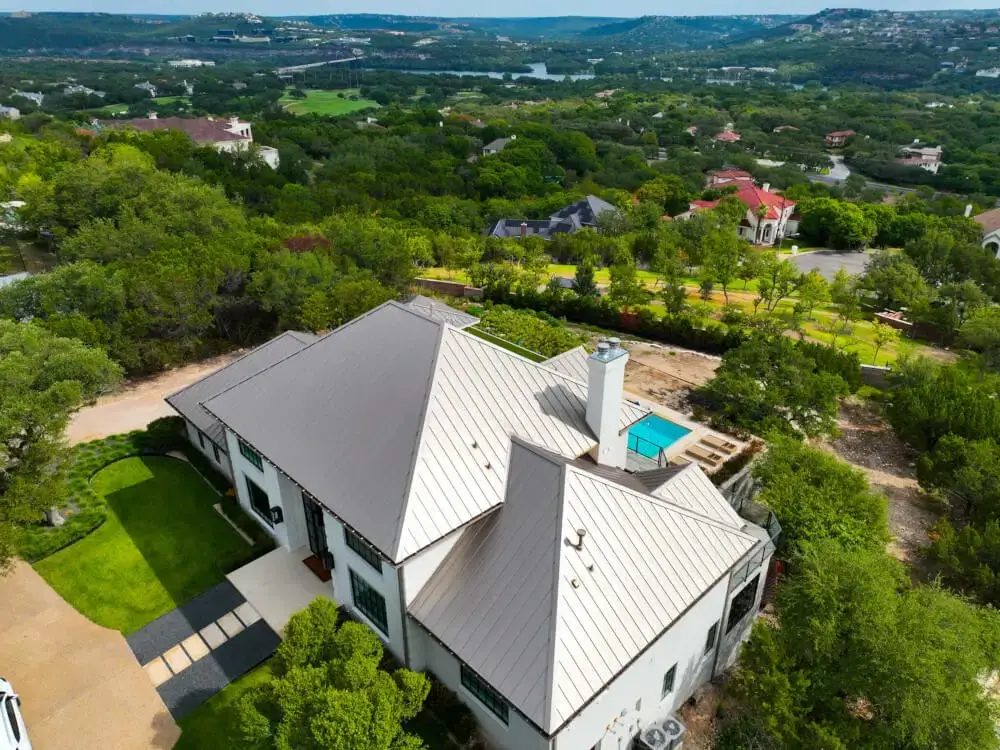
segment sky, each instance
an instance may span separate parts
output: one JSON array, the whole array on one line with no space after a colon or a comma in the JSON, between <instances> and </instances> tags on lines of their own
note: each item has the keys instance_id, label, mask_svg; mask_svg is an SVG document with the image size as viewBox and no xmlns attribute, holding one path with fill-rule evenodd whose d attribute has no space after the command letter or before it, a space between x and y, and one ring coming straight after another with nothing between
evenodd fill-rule
<instances>
[{"instance_id":1,"label":"sky","mask_svg":"<svg viewBox=\"0 0 1000 750\"><path fill-rule=\"evenodd\" d=\"M516 17L573 15L580 16L610 16L635 17L644 15L743 14L751 12L745 0L720 0L704 5L658 0L633 0L626 4L609 3L605 0L507 0L503 4L470 3L466 0L346 0L335 2L320 0L256 0L252 2L228 0L173 0L169 3L152 0L0 0L0 11L69 11L82 12L195 14L205 12L253 12L263 15L311 15L345 13L389 13L406 15ZM837 2L832 0L758 0L752 6L752 13L812 14L826 7L860 7L900 10L947 10L996 7L996 0L886 0L874 3Z\"/></svg>"}]
</instances>

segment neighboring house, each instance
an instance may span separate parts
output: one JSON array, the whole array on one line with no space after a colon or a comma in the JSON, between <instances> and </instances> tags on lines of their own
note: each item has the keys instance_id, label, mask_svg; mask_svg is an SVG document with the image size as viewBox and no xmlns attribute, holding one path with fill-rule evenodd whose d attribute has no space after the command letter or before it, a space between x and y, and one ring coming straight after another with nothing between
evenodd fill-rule
<instances>
[{"instance_id":1,"label":"neighboring house","mask_svg":"<svg viewBox=\"0 0 1000 750\"><path fill-rule=\"evenodd\" d=\"M996 208L971 217L982 226L981 246L990 249L1000 260L1000 208Z\"/></svg>"},{"instance_id":2,"label":"neighboring house","mask_svg":"<svg viewBox=\"0 0 1000 750\"><path fill-rule=\"evenodd\" d=\"M825 138L826 145L832 147L841 147L845 145L848 139L856 135L856 132L852 130L843 130L828 133Z\"/></svg>"},{"instance_id":3,"label":"neighboring house","mask_svg":"<svg viewBox=\"0 0 1000 750\"><path fill-rule=\"evenodd\" d=\"M210 146L221 152L226 151L233 153L255 150L263 162L273 169L277 168L280 162L277 149L254 144L251 123L241 121L236 116L228 119L203 118L159 117L152 111L147 118L134 118L130 120L109 120L97 121L101 127L114 127L129 126L143 132L172 129L184 131L196 143L203 146Z\"/></svg>"},{"instance_id":4,"label":"neighboring house","mask_svg":"<svg viewBox=\"0 0 1000 750\"><path fill-rule=\"evenodd\" d=\"M11 93L11 97L20 97L31 101L40 106L42 105L44 98L44 94L40 92L30 92L15 90Z\"/></svg>"},{"instance_id":5,"label":"neighboring house","mask_svg":"<svg viewBox=\"0 0 1000 750\"><path fill-rule=\"evenodd\" d=\"M697 126L690 126L683 131L691 136L695 136L697 134L698 130Z\"/></svg>"},{"instance_id":6,"label":"neighboring house","mask_svg":"<svg viewBox=\"0 0 1000 750\"><path fill-rule=\"evenodd\" d=\"M485 145L482 150L482 154L484 157L496 154L502 151L508 144L516 139L516 135L513 135L508 138L498 138Z\"/></svg>"},{"instance_id":7,"label":"neighboring house","mask_svg":"<svg viewBox=\"0 0 1000 750\"><path fill-rule=\"evenodd\" d=\"M15 107L5 106L0 106L0 118L15 120L20 119L21 115L20 110Z\"/></svg>"},{"instance_id":8,"label":"neighboring house","mask_svg":"<svg viewBox=\"0 0 1000 750\"><path fill-rule=\"evenodd\" d=\"M134 88L140 89L144 90L148 92L151 98L155 98L157 95L157 90L156 86L147 81L134 84Z\"/></svg>"},{"instance_id":9,"label":"neighboring house","mask_svg":"<svg viewBox=\"0 0 1000 750\"><path fill-rule=\"evenodd\" d=\"M70 84L65 86L62 93L65 95L72 95L77 94L92 95L103 99L106 95L106 92L93 89L83 85L77 84Z\"/></svg>"},{"instance_id":10,"label":"neighboring house","mask_svg":"<svg viewBox=\"0 0 1000 750\"><path fill-rule=\"evenodd\" d=\"M900 149L904 156L896 160L898 163L910 166L918 166L933 174L937 174L940 167L944 166L942 159L942 149L940 146L936 147L921 147L907 146Z\"/></svg>"},{"instance_id":11,"label":"neighboring house","mask_svg":"<svg viewBox=\"0 0 1000 750\"><path fill-rule=\"evenodd\" d=\"M177 60L168 61L168 64L173 67L180 68L190 68L208 66L215 66L215 61L208 61L197 59L181 59Z\"/></svg>"},{"instance_id":12,"label":"neighboring house","mask_svg":"<svg viewBox=\"0 0 1000 750\"><path fill-rule=\"evenodd\" d=\"M740 236L757 245L773 245L782 238L797 233L799 223L794 219L796 203L782 196L769 191L769 184L765 184L761 187L751 183L739 183L739 189L731 195L747 205L747 212L739 224L738 231ZM697 211L715 208L720 201L695 200L691 202L688 212L680 214L674 218L684 220L689 218Z\"/></svg>"},{"instance_id":13,"label":"neighboring house","mask_svg":"<svg viewBox=\"0 0 1000 750\"><path fill-rule=\"evenodd\" d=\"M798 132L800 129L792 125L781 125L774 128L773 131L774 133L793 132Z\"/></svg>"},{"instance_id":14,"label":"neighboring house","mask_svg":"<svg viewBox=\"0 0 1000 750\"><path fill-rule=\"evenodd\" d=\"M537 220L517 219L501 219L488 231L488 236L499 238L524 238L530 236L538 236L547 240L558 234L571 234L587 227L595 227L598 216L607 211L618 212L613 205L595 196L591 195L560 210L546 219Z\"/></svg>"},{"instance_id":15,"label":"neighboring house","mask_svg":"<svg viewBox=\"0 0 1000 750\"><path fill-rule=\"evenodd\" d=\"M399 302L388 302L308 345L287 333L168 400L190 422L210 420L217 439L224 439L239 502L293 559L319 561L331 575L332 595L352 616L371 627L395 657L412 669L430 671L471 709L490 744L500 750L623 749L641 732L659 728L696 689L733 663L758 609L773 545L765 530L740 518L697 465L676 466L634 474L624 471L628 428L649 413L622 398L627 352L613 339L589 357L581 350L538 364Z\"/></svg>"},{"instance_id":16,"label":"neighboring house","mask_svg":"<svg viewBox=\"0 0 1000 750\"><path fill-rule=\"evenodd\" d=\"M734 143L741 140L741 136L739 133L729 129L725 129L712 137L712 140L716 142L730 143Z\"/></svg>"},{"instance_id":17,"label":"neighboring house","mask_svg":"<svg viewBox=\"0 0 1000 750\"><path fill-rule=\"evenodd\" d=\"M721 170L710 173L707 185L708 188L715 188L733 185L748 184L753 183L753 177L750 173L743 170L733 169Z\"/></svg>"}]
</instances>

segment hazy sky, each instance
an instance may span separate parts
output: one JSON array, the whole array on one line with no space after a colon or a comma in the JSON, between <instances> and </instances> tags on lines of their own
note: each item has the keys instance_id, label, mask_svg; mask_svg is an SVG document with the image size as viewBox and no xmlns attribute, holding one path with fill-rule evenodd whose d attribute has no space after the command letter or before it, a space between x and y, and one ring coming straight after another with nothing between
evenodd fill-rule
<instances>
[{"instance_id":1,"label":"hazy sky","mask_svg":"<svg viewBox=\"0 0 1000 750\"><path fill-rule=\"evenodd\" d=\"M598 0L508 0L503 3L470 3L465 0L343 0L339 3L316 0L176 0L167 3L150 0L0 0L0 11L26 10L79 11L121 13L171 13L176 14L231 11L250 11L266 15L297 15L351 13L392 13L413 15L506 17L575 15L632 17L651 14L666 15L771 13L810 14L827 7L863 7L902 10L941 10L996 7L996 0L887 0L872 4L830 0L763 0L750 4L743 0L717 0L711 3L664 2L660 0L640 0L619 4Z\"/></svg>"}]
</instances>

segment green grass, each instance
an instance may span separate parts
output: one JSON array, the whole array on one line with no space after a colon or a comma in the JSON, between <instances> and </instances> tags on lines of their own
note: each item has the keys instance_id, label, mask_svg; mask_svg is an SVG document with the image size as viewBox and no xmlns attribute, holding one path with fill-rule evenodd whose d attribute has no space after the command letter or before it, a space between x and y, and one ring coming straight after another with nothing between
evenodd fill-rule
<instances>
[{"instance_id":1,"label":"green grass","mask_svg":"<svg viewBox=\"0 0 1000 750\"><path fill-rule=\"evenodd\" d=\"M86 537L34 565L53 588L80 612L98 624L129 634L223 580L225 574L253 556L255 551L212 508L220 497L192 468L178 459L156 456L129 457L101 469L91 480L95 493L107 500L107 521Z\"/></svg>"},{"instance_id":2,"label":"green grass","mask_svg":"<svg viewBox=\"0 0 1000 750\"><path fill-rule=\"evenodd\" d=\"M287 91L278 102L288 111L294 114L316 114L326 116L339 116L362 110L378 108L380 106L376 101L361 98L358 89L325 90L310 89L306 91L306 99L294 99ZM359 97L351 100L351 96Z\"/></svg>"},{"instance_id":3,"label":"green grass","mask_svg":"<svg viewBox=\"0 0 1000 750\"><path fill-rule=\"evenodd\" d=\"M543 362L547 358L538 353L520 346L505 339L501 338L475 327L464 329L469 333L509 351L520 355L534 362Z\"/></svg>"},{"instance_id":4,"label":"green grass","mask_svg":"<svg viewBox=\"0 0 1000 750\"><path fill-rule=\"evenodd\" d=\"M253 687L268 682L272 677L272 661L267 661L239 678L178 722L183 732L173 750L214 750L239 746L241 742L241 735L238 721L237 704L243 694Z\"/></svg>"},{"instance_id":5,"label":"green grass","mask_svg":"<svg viewBox=\"0 0 1000 750\"><path fill-rule=\"evenodd\" d=\"M148 105L157 105L164 106L176 103L181 103L186 105L190 105L190 98L186 96L164 96L146 100ZM110 116L126 113L131 105L120 103L115 104L109 104L93 110Z\"/></svg>"}]
</instances>

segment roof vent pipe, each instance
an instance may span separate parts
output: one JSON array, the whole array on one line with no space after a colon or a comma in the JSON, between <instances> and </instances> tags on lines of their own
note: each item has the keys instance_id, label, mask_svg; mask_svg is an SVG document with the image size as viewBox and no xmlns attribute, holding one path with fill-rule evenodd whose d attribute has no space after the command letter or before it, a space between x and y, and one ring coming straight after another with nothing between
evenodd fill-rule
<instances>
[{"instance_id":1,"label":"roof vent pipe","mask_svg":"<svg viewBox=\"0 0 1000 750\"><path fill-rule=\"evenodd\" d=\"M578 541L573 546L578 550L582 550L584 539L586 535L586 529L580 528L576 530Z\"/></svg>"}]
</instances>

